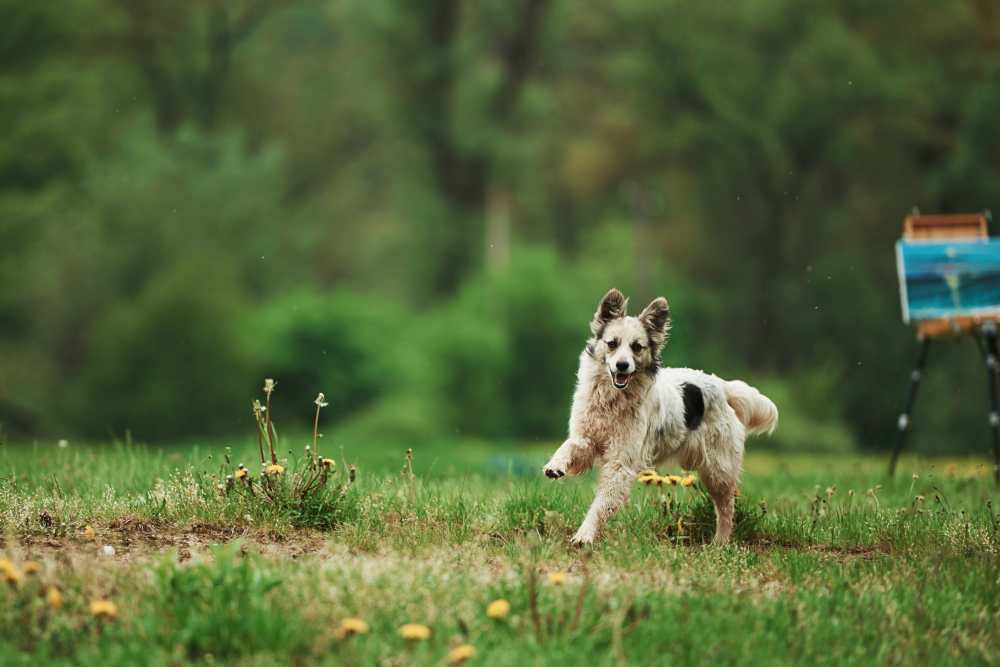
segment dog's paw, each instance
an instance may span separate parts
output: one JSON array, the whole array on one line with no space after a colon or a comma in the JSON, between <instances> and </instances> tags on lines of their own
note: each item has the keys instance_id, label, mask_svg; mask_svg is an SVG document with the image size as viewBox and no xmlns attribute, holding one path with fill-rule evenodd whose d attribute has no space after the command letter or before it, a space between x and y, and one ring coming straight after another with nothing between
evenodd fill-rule
<instances>
[{"instance_id":1,"label":"dog's paw","mask_svg":"<svg viewBox=\"0 0 1000 667\"><path fill-rule=\"evenodd\" d=\"M593 532L585 530L581 528L571 539L571 545L579 547L583 547L593 545L596 537Z\"/></svg>"},{"instance_id":2,"label":"dog's paw","mask_svg":"<svg viewBox=\"0 0 1000 667\"><path fill-rule=\"evenodd\" d=\"M564 459L564 457L556 455L544 467L544 473L546 477L553 479L558 479L566 476L569 468L569 461Z\"/></svg>"},{"instance_id":3,"label":"dog's paw","mask_svg":"<svg viewBox=\"0 0 1000 667\"><path fill-rule=\"evenodd\" d=\"M558 479L564 477L567 471L565 466L554 465L550 463L544 467L544 473L546 477L553 479Z\"/></svg>"}]
</instances>

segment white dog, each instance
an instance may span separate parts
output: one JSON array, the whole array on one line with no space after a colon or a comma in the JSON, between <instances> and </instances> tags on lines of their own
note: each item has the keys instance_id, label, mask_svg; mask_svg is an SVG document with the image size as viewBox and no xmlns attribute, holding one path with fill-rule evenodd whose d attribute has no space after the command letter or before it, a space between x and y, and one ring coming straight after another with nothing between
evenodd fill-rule
<instances>
[{"instance_id":1,"label":"white dog","mask_svg":"<svg viewBox=\"0 0 1000 667\"><path fill-rule=\"evenodd\" d=\"M756 389L740 381L727 381L697 370L660 368L660 354L669 330L669 310L666 298L656 298L636 317L626 316L627 299L615 288L602 298L590 327L593 335L582 352L569 424L569 436L544 467L545 475L554 479L582 473L596 462L601 465L596 496L573 540L575 544L593 543L606 519L626 503L635 478L640 471L671 461L686 469L697 470L714 503L716 514L715 543L727 543L733 530L734 502L740 476L746 434L773 432L779 418L776 406Z\"/></svg>"}]
</instances>

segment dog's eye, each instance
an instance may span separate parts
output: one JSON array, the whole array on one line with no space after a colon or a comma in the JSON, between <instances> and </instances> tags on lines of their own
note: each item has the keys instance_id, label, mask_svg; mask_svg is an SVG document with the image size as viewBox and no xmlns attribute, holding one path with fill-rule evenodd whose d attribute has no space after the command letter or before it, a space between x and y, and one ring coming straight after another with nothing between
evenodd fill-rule
<instances>
[{"instance_id":1,"label":"dog's eye","mask_svg":"<svg viewBox=\"0 0 1000 667\"><path fill-rule=\"evenodd\" d=\"M611 339L613 340L606 341L606 343L609 349L613 350L617 348L619 344L618 340L616 339Z\"/></svg>"},{"instance_id":2,"label":"dog's eye","mask_svg":"<svg viewBox=\"0 0 1000 667\"><path fill-rule=\"evenodd\" d=\"M634 354L640 354L643 349L643 347L640 343L636 342L631 343L631 348Z\"/></svg>"}]
</instances>

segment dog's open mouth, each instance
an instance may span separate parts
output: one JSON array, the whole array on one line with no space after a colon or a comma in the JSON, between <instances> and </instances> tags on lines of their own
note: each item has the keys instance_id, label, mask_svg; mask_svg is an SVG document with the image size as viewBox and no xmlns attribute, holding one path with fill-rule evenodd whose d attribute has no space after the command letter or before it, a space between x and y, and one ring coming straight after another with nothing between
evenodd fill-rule
<instances>
[{"instance_id":1,"label":"dog's open mouth","mask_svg":"<svg viewBox=\"0 0 1000 667\"><path fill-rule=\"evenodd\" d=\"M614 386L619 389L623 389L626 388L633 374L629 373L616 372L612 374L612 378Z\"/></svg>"}]
</instances>

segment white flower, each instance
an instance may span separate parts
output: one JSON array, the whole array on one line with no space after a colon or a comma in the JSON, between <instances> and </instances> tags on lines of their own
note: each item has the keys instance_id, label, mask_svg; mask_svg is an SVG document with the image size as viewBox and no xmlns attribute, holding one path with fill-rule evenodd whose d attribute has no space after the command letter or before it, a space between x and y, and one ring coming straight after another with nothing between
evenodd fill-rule
<instances>
[{"instance_id":1,"label":"white flower","mask_svg":"<svg viewBox=\"0 0 1000 667\"><path fill-rule=\"evenodd\" d=\"M328 403L323 392L320 392L314 402L320 408L328 406Z\"/></svg>"}]
</instances>

